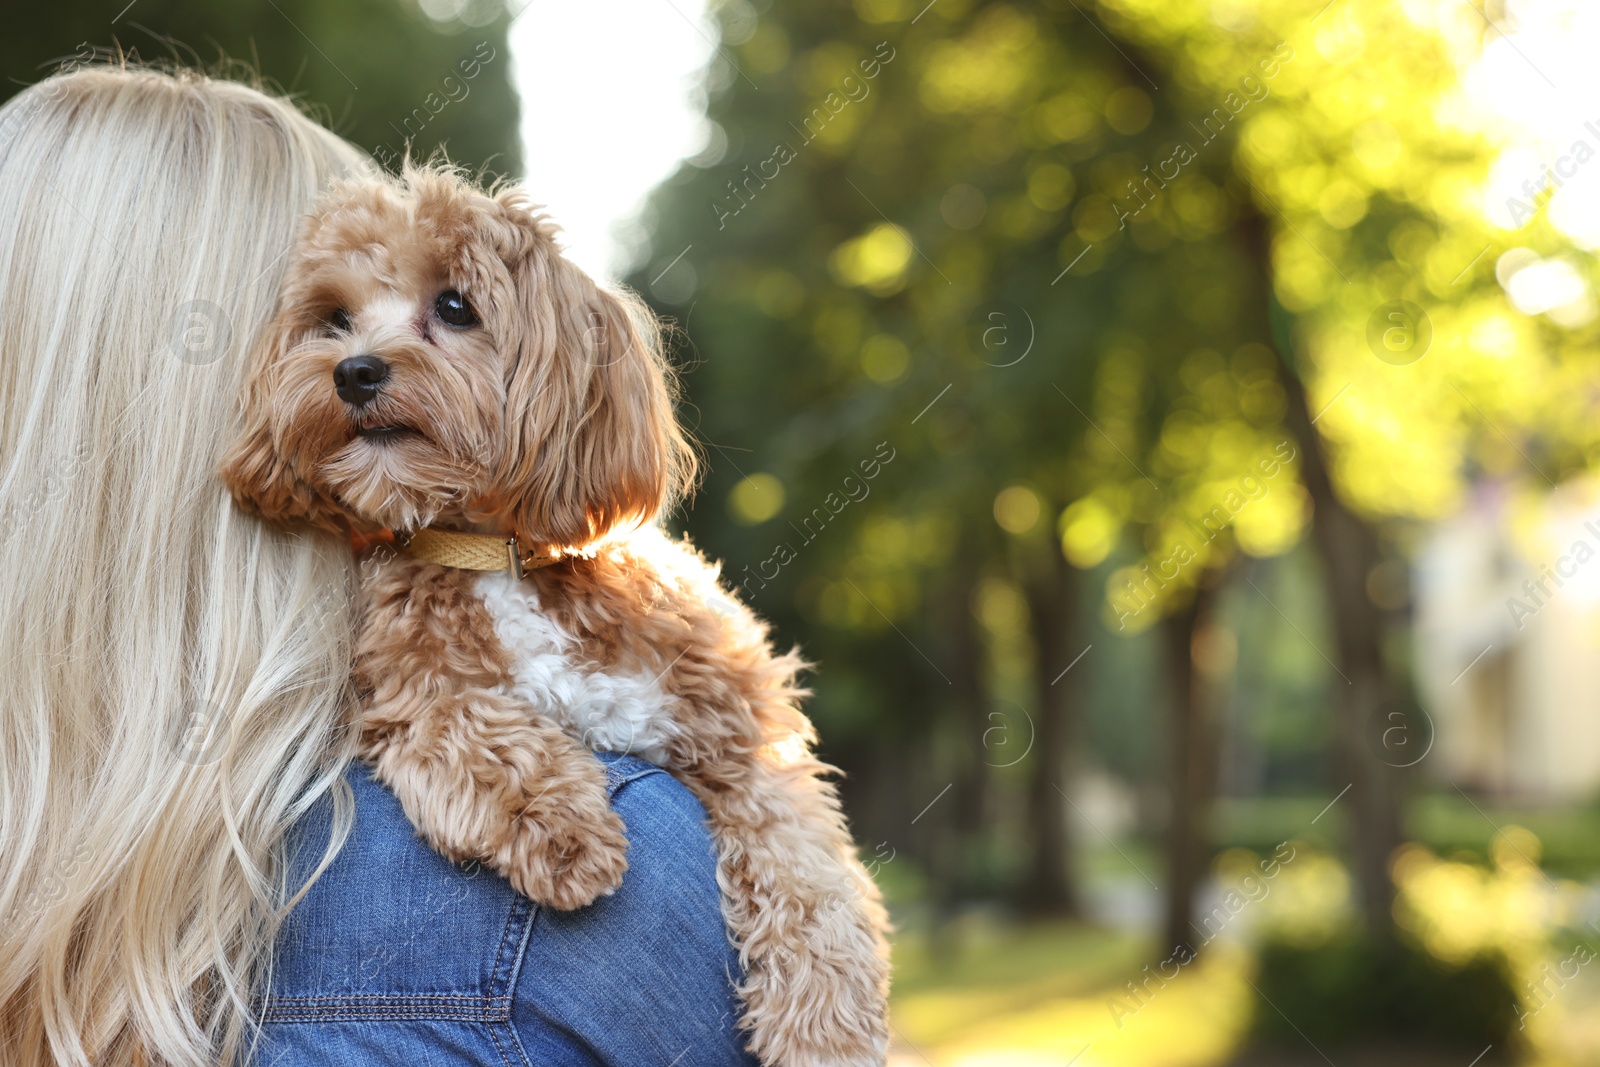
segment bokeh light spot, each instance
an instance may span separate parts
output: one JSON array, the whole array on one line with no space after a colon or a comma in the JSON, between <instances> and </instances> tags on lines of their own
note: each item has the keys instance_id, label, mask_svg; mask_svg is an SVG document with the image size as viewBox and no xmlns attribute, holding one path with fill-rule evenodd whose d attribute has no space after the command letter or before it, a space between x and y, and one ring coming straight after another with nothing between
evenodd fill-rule
<instances>
[{"instance_id":1,"label":"bokeh light spot","mask_svg":"<svg viewBox=\"0 0 1600 1067\"><path fill-rule=\"evenodd\" d=\"M1027 532L1037 524L1041 513L1041 504L1038 496L1033 490L1024 486L1011 486L1001 491L994 501L994 515L999 525L1008 532L1015 534Z\"/></svg>"},{"instance_id":2,"label":"bokeh light spot","mask_svg":"<svg viewBox=\"0 0 1600 1067\"><path fill-rule=\"evenodd\" d=\"M769 520L782 509L785 499L785 491L780 479L769 473L759 472L746 477L735 486L729 496L729 509L736 520L749 525L755 525Z\"/></svg>"}]
</instances>

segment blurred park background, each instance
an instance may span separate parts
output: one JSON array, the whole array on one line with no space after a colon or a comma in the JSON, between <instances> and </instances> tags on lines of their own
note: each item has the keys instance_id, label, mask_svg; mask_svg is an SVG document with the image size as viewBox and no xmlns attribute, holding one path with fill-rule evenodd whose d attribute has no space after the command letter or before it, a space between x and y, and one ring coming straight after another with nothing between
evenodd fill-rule
<instances>
[{"instance_id":1,"label":"blurred park background","mask_svg":"<svg viewBox=\"0 0 1600 1067\"><path fill-rule=\"evenodd\" d=\"M598 0L580 7L460 0L115 0L54 5L14 21L0 41L7 94L63 63L119 53L265 80L386 163L432 151L552 193L602 189L616 230L585 217L581 260L639 289L666 318L708 475L679 523L816 668L810 709L898 928L894 1066L1600 1063L1600 772L1600 359L1593 250L1600 247L1600 13L1582 0L711 0ZM606 183L645 175L643 211Z\"/></svg>"}]
</instances>

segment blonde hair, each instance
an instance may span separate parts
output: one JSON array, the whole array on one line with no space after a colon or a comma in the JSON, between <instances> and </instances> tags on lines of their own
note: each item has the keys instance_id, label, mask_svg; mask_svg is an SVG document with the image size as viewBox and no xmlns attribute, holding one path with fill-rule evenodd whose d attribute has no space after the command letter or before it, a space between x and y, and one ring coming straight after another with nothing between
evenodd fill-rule
<instances>
[{"instance_id":1,"label":"blonde hair","mask_svg":"<svg viewBox=\"0 0 1600 1067\"><path fill-rule=\"evenodd\" d=\"M219 1064L239 1061L249 1047L251 999L261 993L275 928L296 888L286 885L285 831L313 803L332 794L337 814L324 865L349 827L347 689L353 579L348 549L331 537L282 533L236 509L214 471L236 428L245 353L270 315L299 219L330 180L365 167L359 153L285 104L249 87L192 74L89 67L55 75L0 107L0 1049L10 1065Z\"/></svg>"}]
</instances>

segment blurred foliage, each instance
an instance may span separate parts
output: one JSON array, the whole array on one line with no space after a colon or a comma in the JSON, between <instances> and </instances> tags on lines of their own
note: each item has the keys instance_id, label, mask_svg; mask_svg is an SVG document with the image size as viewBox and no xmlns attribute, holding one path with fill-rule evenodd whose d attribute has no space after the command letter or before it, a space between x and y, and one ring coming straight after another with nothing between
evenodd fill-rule
<instances>
[{"instance_id":1,"label":"blurred foliage","mask_svg":"<svg viewBox=\"0 0 1600 1067\"><path fill-rule=\"evenodd\" d=\"M1495 476L1538 485L1589 464L1592 351L1580 299L1531 316L1502 283L1574 244L1542 211L1516 235L1534 251L1505 260L1506 231L1483 207L1498 159L1524 136L1470 84L1493 30L1475 10L1373 0L1106 0L1102 3L857 0L792 8L738 0L717 6L727 46L710 71L709 147L658 190L648 217L654 249L630 280L682 325L680 356L710 471L687 527L758 606L823 665L814 706L829 755L869 778L849 787L871 834L888 833L974 758L985 762L984 816L999 856L1022 842L1019 799L1041 753L1012 765L1018 731L1048 717L1040 697L1072 659L1040 643L1055 554L1088 577L1075 626L1092 653L1067 683L1078 694L1077 741L1137 789L1160 788L1164 666L1150 645L1125 641L1186 601L1197 584L1243 559L1254 589L1232 587L1195 651L1228 711L1225 789L1238 793L1315 788L1328 780L1330 645L1314 564L1293 562L1311 516L1274 347L1285 350L1305 384L1340 495L1384 530L1389 552L1413 543L1404 524L1450 514L1472 480ZM1367 579L1385 611L1405 608L1404 581ZM961 679L974 674L985 708L972 715ZM1391 302L1423 309L1396 327Z\"/></svg>"},{"instance_id":2,"label":"blurred foliage","mask_svg":"<svg viewBox=\"0 0 1600 1067\"><path fill-rule=\"evenodd\" d=\"M1491 1044L1502 1049L1520 1042L1517 980L1530 959L1546 944L1550 931L1525 864L1486 869L1467 863L1438 861L1424 848L1412 844L1397 862L1397 915L1407 936L1389 944L1363 936L1351 920L1348 877L1337 860L1306 848L1285 870L1263 905L1256 985L1261 1000L1253 1017L1255 1039L1284 1046L1307 1041L1336 1048L1388 1039L1461 1049L1469 1057Z\"/></svg>"},{"instance_id":3,"label":"blurred foliage","mask_svg":"<svg viewBox=\"0 0 1600 1067\"><path fill-rule=\"evenodd\" d=\"M1499 809L1494 817L1504 825L1520 825L1535 835L1541 843L1537 855L1542 869L1553 877L1592 879L1600 874L1600 812L1591 807L1579 809L1555 809L1511 806ZM1409 813L1409 836L1439 854L1452 857L1467 854L1482 859L1489 857L1499 831L1484 819L1483 812L1453 791L1417 799Z\"/></svg>"},{"instance_id":4,"label":"blurred foliage","mask_svg":"<svg viewBox=\"0 0 1600 1067\"><path fill-rule=\"evenodd\" d=\"M506 34L510 16L501 0L342 0L330 4L303 0L127 0L103 5L64 4L14 20L0 40L0 101L64 63L94 55L181 65L249 81L260 79L270 90L290 95L333 130L374 155L385 166L396 167L410 145L414 155L423 159L442 145L455 162L501 174L519 172L521 155L517 129L518 106Z\"/></svg>"},{"instance_id":5,"label":"blurred foliage","mask_svg":"<svg viewBox=\"0 0 1600 1067\"><path fill-rule=\"evenodd\" d=\"M1383 1038L1458 1050L1468 1060L1487 1045L1507 1048L1516 1029L1516 998L1503 967L1493 960L1474 959L1452 967L1410 946L1380 948L1351 936L1309 947L1271 942L1261 948L1257 983L1271 1003L1254 1013L1255 1039L1297 1049L1307 1040L1338 1053L1354 1044L1369 1044Z\"/></svg>"},{"instance_id":6,"label":"blurred foliage","mask_svg":"<svg viewBox=\"0 0 1600 1067\"><path fill-rule=\"evenodd\" d=\"M1320 818L1348 780L1331 773L1340 677L1326 580L1358 588L1393 630L1373 640L1397 678L1409 669L1404 559L1419 523L1449 516L1481 479L1543 489L1591 464L1595 310L1579 251L1600 243L1582 207L1541 192L1513 222L1492 211L1508 155L1528 146L1527 125L1485 103L1480 70L1511 11L1417 0L1047 0L1031 5L975 0L841 0L802 7L732 0L717 6L726 46L710 72L709 145L659 190L650 208L651 253L629 280L679 323L680 359L710 468L697 508L682 520L760 609L821 664L814 707L828 755L854 774L849 802L868 838L895 838L933 886L960 870L968 896L1001 897L1029 876L1036 788L1091 767L1131 787L1120 795L1074 789L1077 833L1136 845L1084 846L1092 876L1136 885L1177 787L1167 772L1165 702L1181 666L1163 629L1205 588L1218 591L1186 647L1197 682L1221 709L1220 786L1225 796L1287 798L1222 806L1210 840L1268 849ZM1319 826L1328 837L1285 873L1256 919L1272 944L1261 972L1322 1025L1370 1014L1368 1036L1399 1032L1502 1043L1515 1022L1524 957L1508 948L1526 876L1506 866L1402 856L1400 946L1357 934L1351 877L1325 850L1347 842L1359 792ZM991 1005L971 1016L915 983L900 995L910 1041L937 1043L940 1062L980 1062L984 1046L1068 1061L1091 1039L1094 1062L1211 1062L1228 1054L1262 1010L1246 980L1251 964L1222 941L1153 1001L1120 1045L1074 989L1017 991L1015 1013ZM1306 440L1327 457L1337 497L1377 533L1358 573L1333 571L1327 544L1311 545ZM1488 847L1493 828L1448 797L1421 805L1408 827L1434 848ZM1469 899L1486 944L1453 957L1424 935L1432 909ZM1557 863L1588 870L1582 818L1547 821ZM1051 720L1056 683L1072 688L1068 746L1031 748ZM1205 1051L1186 1050L1157 1022L1168 1012ZM1544 953L1559 927L1543 921L1526 935ZM1464 1024L1448 1018L1464 1002L1478 1007Z\"/></svg>"},{"instance_id":7,"label":"blurred foliage","mask_svg":"<svg viewBox=\"0 0 1600 1067\"><path fill-rule=\"evenodd\" d=\"M1119 231L1110 192L1167 144L1183 119L1142 90L1139 78L1066 1L1035 12L1004 5L937 4L920 25L908 28L909 3L818 4L802 12L771 9L732 53L762 90L724 71L709 111L726 148L681 171L658 196L651 216L655 256L634 278L684 320L697 357L690 383L712 454L707 501L729 501L727 520L706 504L689 520L768 609L866 635L916 617L930 576L948 571L954 551L1001 553L998 536L1059 542L1073 563L1090 568L1108 557L1129 524L1150 530L1151 557L1165 559L1186 535L1200 564L1238 540L1257 554L1277 554L1296 540L1305 510L1289 464L1277 487L1239 486L1283 439L1281 398L1248 254L1224 237L1249 190L1231 179L1225 150L1201 159L1174 189L1174 207ZM754 579L776 538L809 544L797 524L882 439L896 449L895 508L876 503L840 516L816 557L768 586ZM1204 519L1221 506L1232 514L1216 544L1204 536ZM762 453L745 463L733 450L759 441ZM660 273L691 242L699 251ZM826 570L832 583L804 580Z\"/></svg>"},{"instance_id":8,"label":"blurred foliage","mask_svg":"<svg viewBox=\"0 0 1600 1067\"><path fill-rule=\"evenodd\" d=\"M1295 319L1312 368L1313 409L1329 408L1318 429L1335 444L1340 485L1372 513L1432 519L1453 513L1472 478L1500 477L1545 487L1589 466L1596 457L1594 300L1572 269L1571 253L1594 236L1594 207L1572 209L1572 195L1547 213L1554 187L1532 198L1526 216L1510 219L1499 204L1507 189L1523 197L1521 185L1497 173L1512 163L1537 181L1571 141L1554 148L1507 99L1527 96L1525 84L1550 79L1513 44L1484 55L1502 34L1478 7L1416 0L1291 0L1228 4L1220 27L1211 0L1105 0L1115 32L1166 57L1182 91L1205 107L1248 74L1259 56L1285 41L1295 50L1265 99L1239 114L1236 165L1260 210L1280 220L1273 243L1274 293ZM1391 352L1387 367L1374 363L1369 327L1378 309L1399 299L1421 307L1431 328L1431 345ZM1502 12L1519 29L1565 19L1549 32L1580 32L1575 5L1523 4ZM1541 306L1534 292L1517 301L1513 277L1533 267L1524 285L1557 294ZM1519 78L1504 76L1514 61Z\"/></svg>"},{"instance_id":9,"label":"blurred foliage","mask_svg":"<svg viewBox=\"0 0 1600 1067\"><path fill-rule=\"evenodd\" d=\"M1159 781L1161 672L1148 646L1116 640L1149 628L1205 574L1239 555L1277 556L1296 544L1308 518L1270 340L1266 267L1232 229L1253 208L1221 147L1188 165L1165 205L1120 230L1112 192L1167 148L1186 119L1066 0L1029 10L1006 4L937 3L921 19L909 3L867 0L796 7L722 5L726 59L712 64L710 147L658 190L648 216L653 252L629 280L678 321L693 421L710 469L687 527L756 605L821 664L813 707L828 755L860 778L846 787L868 838L905 828L915 807L980 760L989 783L978 797L985 849L1027 848L1015 798L1057 776L1048 747L1017 763L1049 716L1038 701L1087 645L1095 648L1061 689L1095 694L1083 716L1098 753L1138 781ZM1041 644L1041 607L1066 595L1079 639ZM1083 598L1057 588L1063 559L1097 585Z\"/></svg>"},{"instance_id":10,"label":"blurred foliage","mask_svg":"<svg viewBox=\"0 0 1600 1067\"><path fill-rule=\"evenodd\" d=\"M1337 848L1340 827L1329 818L1307 831L1309 824L1328 803L1322 796L1241 796L1220 800L1214 812L1214 835L1219 848L1240 847L1264 852L1288 837L1304 836L1323 849ZM1552 877L1590 879L1600 876L1600 812L1592 808L1496 807L1494 819L1526 828L1540 839L1540 867ZM1485 860L1499 832L1480 807L1453 791L1420 795L1410 803L1407 814L1407 837L1440 855Z\"/></svg>"},{"instance_id":11,"label":"blurred foliage","mask_svg":"<svg viewBox=\"0 0 1600 1067\"><path fill-rule=\"evenodd\" d=\"M1395 859L1396 913L1404 938L1388 946L1363 939L1347 924L1269 922L1261 949L1258 984L1273 1010L1256 1012L1256 1034L1286 1044L1302 1038L1337 1046L1383 1037L1457 1047L1469 1057L1488 1045L1538 1059L1560 1040L1561 992L1595 956L1592 931L1581 929L1575 943L1560 933L1578 924L1583 896L1581 886L1553 882L1538 866L1540 839L1522 827L1508 826L1492 839L1488 865L1466 858L1442 859L1421 845L1406 845ZM1337 895L1340 872L1327 870L1316 878ZM1305 918L1326 914L1329 909L1303 910Z\"/></svg>"}]
</instances>

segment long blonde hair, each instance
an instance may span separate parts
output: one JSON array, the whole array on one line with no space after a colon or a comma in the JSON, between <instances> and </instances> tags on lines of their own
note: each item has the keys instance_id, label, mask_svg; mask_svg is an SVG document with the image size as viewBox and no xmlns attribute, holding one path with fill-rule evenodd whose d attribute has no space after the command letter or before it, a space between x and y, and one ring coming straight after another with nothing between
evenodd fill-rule
<instances>
[{"instance_id":1,"label":"long blonde hair","mask_svg":"<svg viewBox=\"0 0 1600 1067\"><path fill-rule=\"evenodd\" d=\"M349 826L349 800L340 778L351 751L345 728L352 578L348 549L331 538L276 531L235 509L214 470L235 429L245 352L269 316L298 221L328 181L366 165L357 152L285 104L249 87L192 74L86 67L47 78L0 107L0 1061L7 1065L233 1064L249 1049L251 1000L261 992L276 924L297 887L285 885L285 831L311 804L332 793L338 812L325 863Z\"/></svg>"}]
</instances>

